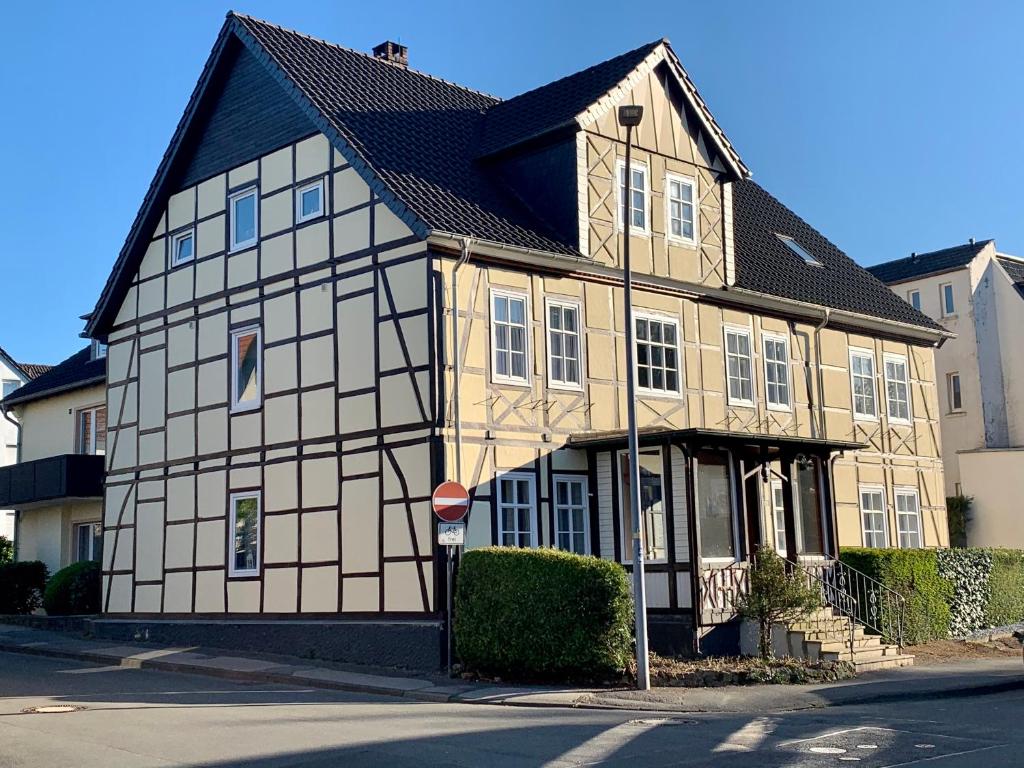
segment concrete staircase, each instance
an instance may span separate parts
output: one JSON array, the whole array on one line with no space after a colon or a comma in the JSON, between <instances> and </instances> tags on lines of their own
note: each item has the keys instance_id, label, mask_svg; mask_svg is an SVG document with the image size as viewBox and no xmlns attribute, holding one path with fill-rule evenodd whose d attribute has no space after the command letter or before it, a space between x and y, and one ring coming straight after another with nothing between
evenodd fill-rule
<instances>
[{"instance_id":1,"label":"concrete staircase","mask_svg":"<svg viewBox=\"0 0 1024 768\"><path fill-rule=\"evenodd\" d=\"M851 652L851 619L842 615L836 615L831 608L820 608L792 626L786 633L786 650L791 657L812 660L832 661L839 660L852 661L858 672L909 666L914 664L914 656L900 652L898 646L883 643L879 636L865 633L863 626L857 623L853 624L853 647Z\"/></svg>"}]
</instances>

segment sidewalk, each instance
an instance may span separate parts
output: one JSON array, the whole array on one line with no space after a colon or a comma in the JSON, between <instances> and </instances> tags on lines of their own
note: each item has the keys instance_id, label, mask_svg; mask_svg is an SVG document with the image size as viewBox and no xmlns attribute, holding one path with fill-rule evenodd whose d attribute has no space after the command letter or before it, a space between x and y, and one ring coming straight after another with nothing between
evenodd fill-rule
<instances>
[{"instance_id":1,"label":"sidewalk","mask_svg":"<svg viewBox=\"0 0 1024 768\"><path fill-rule=\"evenodd\" d=\"M739 686L712 688L659 688L643 693L631 690L496 686L450 679L439 675L416 675L288 657L232 654L216 649L169 647L151 644L119 645L84 639L76 635L0 623L0 651L41 655L123 667L198 674L252 683L273 683L402 697L422 701L548 707L575 707L692 713L764 713L903 700L980 695L1024 688L1024 666L1019 659L979 660L868 673L854 680L830 684L799 686L791 685Z\"/></svg>"}]
</instances>

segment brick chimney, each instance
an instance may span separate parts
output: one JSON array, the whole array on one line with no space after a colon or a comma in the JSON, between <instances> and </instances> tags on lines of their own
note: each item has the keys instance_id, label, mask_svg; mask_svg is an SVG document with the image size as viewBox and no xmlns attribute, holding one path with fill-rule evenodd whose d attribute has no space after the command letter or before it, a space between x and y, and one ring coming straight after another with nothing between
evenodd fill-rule
<instances>
[{"instance_id":1,"label":"brick chimney","mask_svg":"<svg viewBox=\"0 0 1024 768\"><path fill-rule=\"evenodd\" d=\"M408 47L389 40L382 43L376 46L372 49L372 54L376 58L396 64L404 67L408 67Z\"/></svg>"}]
</instances>

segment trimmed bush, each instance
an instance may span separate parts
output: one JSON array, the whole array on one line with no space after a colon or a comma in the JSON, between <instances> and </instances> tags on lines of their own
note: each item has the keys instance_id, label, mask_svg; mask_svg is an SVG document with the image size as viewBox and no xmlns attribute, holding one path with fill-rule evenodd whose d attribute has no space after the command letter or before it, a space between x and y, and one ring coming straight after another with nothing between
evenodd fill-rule
<instances>
[{"instance_id":1,"label":"trimmed bush","mask_svg":"<svg viewBox=\"0 0 1024 768\"><path fill-rule=\"evenodd\" d=\"M13 542L5 536L0 536L0 566L4 565L13 561L14 555L14 551Z\"/></svg>"},{"instance_id":2,"label":"trimmed bush","mask_svg":"<svg viewBox=\"0 0 1024 768\"><path fill-rule=\"evenodd\" d=\"M953 585L939 574L938 558L935 550L917 549L891 549L843 548L840 556L842 561L900 594L906 599L906 612L904 630L904 643L914 644L948 636ZM895 626L895 617L882 615L883 627L887 624ZM889 607L883 601L883 611Z\"/></svg>"},{"instance_id":3,"label":"trimmed bush","mask_svg":"<svg viewBox=\"0 0 1024 768\"><path fill-rule=\"evenodd\" d=\"M93 561L80 561L72 564L56 572L46 585L43 597L43 605L47 614L55 616L94 614L100 611L101 577L100 563Z\"/></svg>"},{"instance_id":4,"label":"trimmed bush","mask_svg":"<svg viewBox=\"0 0 1024 768\"><path fill-rule=\"evenodd\" d=\"M1024 552L1017 550L991 550L991 573L988 588L989 598L984 611L984 622L981 626L993 627L1004 626L1017 623L1024 619Z\"/></svg>"},{"instance_id":5,"label":"trimmed bush","mask_svg":"<svg viewBox=\"0 0 1024 768\"><path fill-rule=\"evenodd\" d=\"M551 549L526 549L493 547L466 551L459 567L455 596L453 631L457 655L468 669L485 674L524 680L590 680L621 674L632 660L632 602L626 571L616 563Z\"/></svg>"},{"instance_id":6,"label":"trimmed bush","mask_svg":"<svg viewBox=\"0 0 1024 768\"><path fill-rule=\"evenodd\" d=\"M951 583L953 590L950 606L949 634L955 637L962 637L984 626L986 621L986 609L990 600L990 578L992 573L993 561L992 553L986 550L973 549L936 550L939 574Z\"/></svg>"},{"instance_id":7,"label":"trimmed bush","mask_svg":"<svg viewBox=\"0 0 1024 768\"><path fill-rule=\"evenodd\" d=\"M39 608L42 602L42 594L46 584L48 571L45 564L40 561L19 561L0 566L0 614L28 614Z\"/></svg>"}]
</instances>

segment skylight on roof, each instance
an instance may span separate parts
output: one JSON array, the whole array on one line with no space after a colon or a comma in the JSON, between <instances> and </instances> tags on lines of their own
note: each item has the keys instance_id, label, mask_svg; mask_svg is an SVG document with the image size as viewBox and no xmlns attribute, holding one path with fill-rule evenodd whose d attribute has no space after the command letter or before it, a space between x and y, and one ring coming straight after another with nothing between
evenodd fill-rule
<instances>
[{"instance_id":1,"label":"skylight on roof","mask_svg":"<svg viewBox=\"0 0 1024 768\"><path fill-rule=\"evenodd\" d=\"M819 267L823 266L820 261L801 246L791 237L776 233L776 237L792 251L802 259L806 264Z\"/></svg>"}]
</instances>

